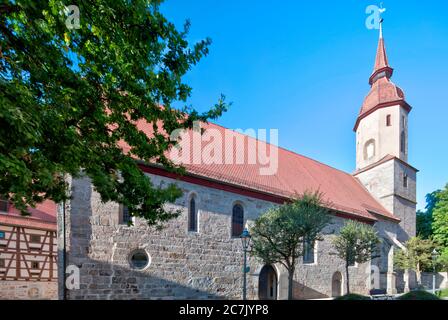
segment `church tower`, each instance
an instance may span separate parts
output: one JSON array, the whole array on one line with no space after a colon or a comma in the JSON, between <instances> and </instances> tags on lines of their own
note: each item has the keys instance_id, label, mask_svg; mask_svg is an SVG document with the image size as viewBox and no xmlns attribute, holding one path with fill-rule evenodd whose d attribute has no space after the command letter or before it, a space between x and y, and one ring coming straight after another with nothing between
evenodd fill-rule
<instances>
[{"instance_id":1,"label":"church tower","mask_svg":"<svg viewBox=\"0 0 448 320\"><path fill-rule=\"evenodd\" d=\"M356 134L356 170L354 174L377 199L382 205L400 219L400 229L397 233L398 240L402 242L415 235L416 211L416 176L417 170L408 164L408 117L412 107L406 102L404 92L390 80L394 71L389 64L384 41L381 20L379 40L373 72L369 78L370 90L363 103L355 124L354 130Z\"/></svg>"}]
</instances>

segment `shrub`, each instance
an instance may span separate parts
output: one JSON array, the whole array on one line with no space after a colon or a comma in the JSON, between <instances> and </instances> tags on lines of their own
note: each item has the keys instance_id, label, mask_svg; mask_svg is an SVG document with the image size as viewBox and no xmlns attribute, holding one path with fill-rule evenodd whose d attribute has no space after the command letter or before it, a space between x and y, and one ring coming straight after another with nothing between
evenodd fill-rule
<instances>
[{"instance_id":1,"label":"shrub","mask_svg":"<svg viewBox=\"0 0 448 320\"><path fill-rule=\"evenodd\" d=\"M445 290L440 290L436 292L436 294L439 298L443 298L448 297L448 289L443 289Z\"/></svg>"},{"instance_id":2,"label":"shrub","mask_svg":"<svg viewBox=\"0 0 448 320\"><path fill-rule=\"evenodd\" d=\"M341 296L334 299L335 300L371 300L371 298L370 297L357 294L346 294L348 295Z\"/></svg>"},{"instance_id":3,"label":"shrub","mask_svg":"<svg viewBox=\"0 0 448 320\"><path fill-rule=\"evenodd\" d=\"M426 291L420 290L416 290L418 291L412 291L401 296L396 299L398 300L440 300L437 296L433 294Z\"/></svg>"}]
</instances>

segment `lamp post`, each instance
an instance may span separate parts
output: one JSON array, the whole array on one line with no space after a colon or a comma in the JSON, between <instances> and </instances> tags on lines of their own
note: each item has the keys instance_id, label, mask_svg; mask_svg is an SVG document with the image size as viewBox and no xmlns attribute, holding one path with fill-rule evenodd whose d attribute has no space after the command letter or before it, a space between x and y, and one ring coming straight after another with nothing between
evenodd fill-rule
<instances>
[{"instance_id":1,"label":"lamp post","mask_svg":"<svg viewBox=\"0 0 448 320\"><path fill-rule=\"evenodd\" d=\"M246 226L240 236L242 243L244 255L244 259L243 276L243 300L246 300L246 290L247 292L246 283L246 275L248 270L247 269L247 251L249 247L251 238L251 236L247 228Z\"/></svg>"},{"instance_id":2,"label":"lamp post","mask_svg":"<svg viewBox=\"0 0 448 320\"><path fill-rule=\"evenodd\" d=\"M432 256L431 254L433 265L433 294L435 294L436 290L436 261L438 257L438 253L436 249L434 248L433 252L432 250Z\"/></svg>"}]
</instances>

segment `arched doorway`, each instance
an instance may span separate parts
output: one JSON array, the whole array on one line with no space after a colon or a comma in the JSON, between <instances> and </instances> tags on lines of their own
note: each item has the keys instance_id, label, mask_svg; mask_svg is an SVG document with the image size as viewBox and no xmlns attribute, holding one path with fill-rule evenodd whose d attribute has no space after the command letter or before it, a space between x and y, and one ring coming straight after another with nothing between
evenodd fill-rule
<instances>
[{"instance_id":1,"label":"arched doorway","mask_svg":"<svg viewBox=\"0 0 448 320\"><path fill-rule=\"evenodd\" d=\"M340 272L336 272L333 274L332 281L332 297L338 297L342 295L342 275Z\"/></svg>"},{"instance_id":2,"label":"arched doorway","mask_svg":"<svg viewBox=\"0 0 448 320\"><path fill-rule=\"evenodd\" d=\"M265 265L261 270L259 276L259 300L277 300L277 286L278 282L277 278L277 274L274 268L270 265Z\"/></svg>"}]
</instances>

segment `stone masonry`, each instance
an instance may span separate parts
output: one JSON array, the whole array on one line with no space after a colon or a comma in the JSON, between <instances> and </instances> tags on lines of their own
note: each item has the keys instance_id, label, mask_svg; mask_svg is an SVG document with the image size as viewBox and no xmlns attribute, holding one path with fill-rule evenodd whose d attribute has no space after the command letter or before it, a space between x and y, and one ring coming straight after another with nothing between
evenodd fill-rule
<instances>
[{"instance_id":1,"label":"stone masonry","mask_svg":"<svg viewBox=\"0 0 448 320\"><path fill-rule=\"evenodd\" d=\"M56 281L47 282L47 281L9 281L0 281L0 300L54 300L58 298L58 290Z\"/></svg>"},{"instance_id":2,"label":"stone masonry","mask_svg":"<svg viewBox=\"0 0 448 320\"><path fill-rule=\"evenodd\" d=\"M242 292L242 270L243 256L240 239L231 237L231 217L232 207L236 202L243 206L246 221L252 221L274 204L269 202L240 195L163 177L151 175L154 185L162 185L174 182L183 190L183 196L167 208L182 210L181 216L168 222L163 230L158 231L137 218L133 227L119 224L119 205L115 203L102 203L99 194L93 190L88 178L71 180L72 200L66 204L67 265L77 265L80 269L80 289L67 291L67 299L240 299ZM324 241L317 243L314 264L299 264L295 276L294 291L296 299L331 297L332 293L332 278L336 271L342 274L342 288L345 293L345 277L343 261L332 254L331 239L339 230L344 222L344 218L334 217L332 222L324 231ZM366 294L370 288L370 263L350 267L351 291ZM258 299L259 273L264 264L250 256L250 271L248 277L248 295L250 299ZM187 204L192 192L197 196L199 233L192 233L187 231ZM144 249L151 257L151 265L143 271L132 270L129 261L130 253L136 249ZM278 299L287 298L287 272L280 266L275 266L278 280ZM380 221L376 225L381 235L395 237L395 223ZM382 286L395 285L387 282L389 250L385 250L379 266L383 275Z\"/></svg>"}]
</instances>

